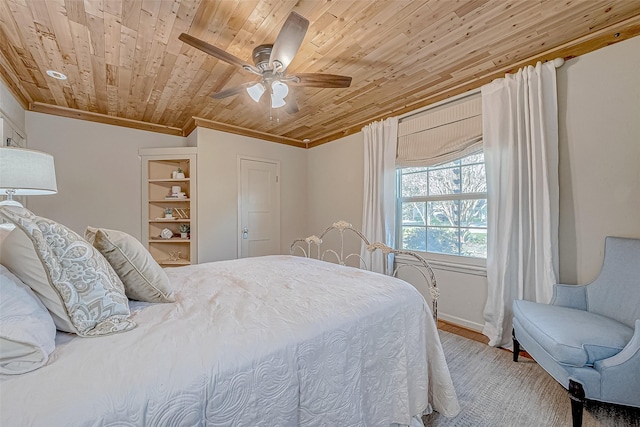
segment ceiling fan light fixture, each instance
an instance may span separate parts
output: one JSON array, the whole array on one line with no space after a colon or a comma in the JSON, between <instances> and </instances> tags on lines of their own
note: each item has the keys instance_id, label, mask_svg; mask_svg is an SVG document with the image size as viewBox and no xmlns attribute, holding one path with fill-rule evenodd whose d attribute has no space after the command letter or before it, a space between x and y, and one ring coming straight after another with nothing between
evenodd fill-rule
<instances>
[{"instance_id":1,"label":"ceiling fan light fixture","mask_svg":"<svg viewBox=\"0 0 640 427\"><path fill-rule=\"evenodd\" d=\"M274 97L284 99L288 94L289 90L288 86L284 83L278 80L276 80L272 82L272 92Z\"/></svg>"},{"instance_id":2,"label":"ceiling fan light fixture","mask_svg":"<svg viewBox=\"0 0 640 427\"><path fill-rule=\"evenodd\" d=\"M284 99L285 98L280 98L278 97L274 94L271 95L272 103L272 108L278 108L282 107L287 104L286 103Z\"/></svg>"},{"instance_id":3,"label":"ceiling fan light fixture","mask_svg":"<svg viewBox=\"0 0 640 427\"><path fill-rule=\"evenodd\" d=\"M263 84L259 82L254 85L247 87L247 91L250 96L255 102L259 102L260 99L266 90L266 89Z\"/></svg>"},{"instance_id":4,"label":"ceiling fan light fixture","mask_svg":"<svg viewBox=\"0 0 640 427\"><path fill-rule=\"evenodd\" d=\"M271 83L271 104L272 108L278 108L283 107L286 103L284 99L289 93L289 89L287 85L280 81L276 80Z\"/></svg>"}]
</instances>

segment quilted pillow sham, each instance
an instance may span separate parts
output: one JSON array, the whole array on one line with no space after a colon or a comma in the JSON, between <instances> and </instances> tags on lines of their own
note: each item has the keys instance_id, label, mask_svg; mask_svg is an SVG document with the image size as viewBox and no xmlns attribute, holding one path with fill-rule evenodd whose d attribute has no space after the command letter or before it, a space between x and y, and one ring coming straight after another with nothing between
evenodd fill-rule
<instances>
[{"instance_id":1,"label":"quilted pillow sham","mask_svg":"<svg viewBox=\"0 0 640 427\"><path fill-rule=\"evenodd\" d=\"M47 310L30 288L23 283L4 266L0 264L0 374L22 374L39 368L44 365L55 348L55 339L56 329L53 321Z\"/></svg>"},{"instance_id":2,"label":"quilted pillow sham","mask_svg":"<svg viewBox=\"0 0 640 427\"><path fill-rule=\"evenodd\" d=\"M79 235L66 227L51 220L36 216L25 208L4 206L0 210L0 216L18 226L6 238L2 246L2 263L33 290L50 312L58 329L63 331L75 333L83 337L106 335L130 330L136 326L130 319L130 311L122 282L104 257Z\"/></svg>"},{"instance_id":3,"label":"quilted pillow sham","mask_svg":"<svg viewBox=\"0 0 640 427\"><path fill-rule=\"evenodd\" d=\"M123 282L127 297L134 300L156 303L176 302L169 279L165 272L139 241L129 234L116 230L88 227L85 232L85 239L90 242L108 261Z\"/></svg>"}]
</instances>

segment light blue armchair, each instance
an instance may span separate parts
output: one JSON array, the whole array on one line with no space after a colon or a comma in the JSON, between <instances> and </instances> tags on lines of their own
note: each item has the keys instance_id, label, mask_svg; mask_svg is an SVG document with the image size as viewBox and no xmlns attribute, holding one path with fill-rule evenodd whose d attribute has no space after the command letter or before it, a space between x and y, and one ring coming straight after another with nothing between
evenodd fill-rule
<instances>
[{"instance_id":1,"label":"light blue armchair","mask_svg":"<svg viewBox=\"0 0 640 427\"><path fill-rule=\"evenodd\" d=\"M520 300L513 302L513 360L517 361L520 345L551 375L569 391L574 427L581 426L584 400L593 400L636 407L640 407L640 239L606 237L604 263L598 278L589 285L555 285L554 296L550 304L543 304Z\"/></svg>"}]
</instances>

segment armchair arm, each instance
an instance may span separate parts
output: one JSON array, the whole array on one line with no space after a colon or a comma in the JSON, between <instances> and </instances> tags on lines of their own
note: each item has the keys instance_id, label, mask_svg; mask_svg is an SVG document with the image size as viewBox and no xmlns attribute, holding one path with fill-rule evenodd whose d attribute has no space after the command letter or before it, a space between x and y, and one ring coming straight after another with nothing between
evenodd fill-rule
<instances>
[{"instance_id":1,"label":"armchair arm","mask_svg":"<svg viewBox=\"0 0 640 427\"><path fill-rule=\"evenodd\" d=\"M600 360L595 362L594 367L601 372L607 369L616 367L627 363L633 359L637 359L636 363L640 366L640 319L635 320L635 327L634 334L629 342L620 352L613 356L606 359Z\"/></svg>"},{"instance_id":2,"label":"armchair arm","mask_svg":"<svg viewBox=\"0 0 640 427\"><path fill-rule=\"evenodd\" d=\"M550 303L553 305L582 310L587 311L587 300L586 285L575 285L555 284L553 290L553 296Z\"/></svg>"},{"instance_id":3,"label":"armchair arm","mask_svg":"<svg viewBox=\"0 0 640 427\"><path fill-rule=\"evenodd\" d=\"M636 319L634 334L628 344L617 354L609 358L594 362L594 367L600 374L602 399L606 401L633 406L640 407L640 382L637 378L637 373L640 372L640 319Z\"/></svg>"}]
</instances>

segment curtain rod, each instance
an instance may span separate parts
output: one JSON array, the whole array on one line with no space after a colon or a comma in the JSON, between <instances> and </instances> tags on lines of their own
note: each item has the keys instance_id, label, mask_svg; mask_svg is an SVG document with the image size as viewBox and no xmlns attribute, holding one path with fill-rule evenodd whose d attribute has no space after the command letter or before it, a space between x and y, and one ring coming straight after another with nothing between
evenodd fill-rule
<instances>
[{"instance_id":1,"label":"curtain rod","mask_svg":"<svg viewBox=\"0 0 640 427\"><path fill-rule=\"evenodd\" d=\"M418 109L403 114L397 117L399 121L421 113L428 110L448 103L453 102L466 97L474 95L480 92L482 88L477 88L466 92L437 102ZM551 60L553 63L556 69L561 67L565 61L562 57Z\"/></svg>"}]
</instances>

